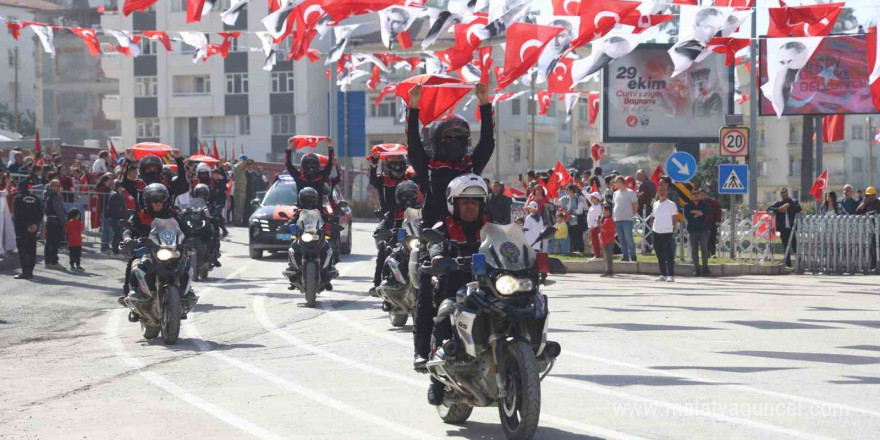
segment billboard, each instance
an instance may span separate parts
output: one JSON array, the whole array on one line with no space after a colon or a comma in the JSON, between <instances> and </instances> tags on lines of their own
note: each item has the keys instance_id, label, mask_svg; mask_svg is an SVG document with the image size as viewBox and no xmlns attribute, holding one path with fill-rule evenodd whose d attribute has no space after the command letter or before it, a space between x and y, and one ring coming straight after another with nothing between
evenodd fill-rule
<instances>
[{"instance_id":1,"label":"billboard","mask_svg":"<svg viewBox=\"0 0 880 440\"><path fill-rule=\"evenodd\" d=\"M733 68L724 65L724 55L714 53L674 78L670 77L675 68L669 54L670 44L642 44L626 56L616 59L603 69L603 142L695 142L718 143L718 129L724 125L724 114L733 113Z\"/></svg>"},{"instance_id":2,"label":"billboard","mask_svg":"<svg viewBox=\"0 0 880 440\"><path fill-rule=\"evenodd\" d=\"M873 106L868 80L870 70L867 59L867 39L865 35L852 35L824 39L811 58L798 75L782 115L811 115L876 113L878 109ZM777 116L769 99L761 92L759 115L764 116ZM765 84L768 80L766 64L761 63L760 76L760 84ZM766 40L762 39L760 43L760 59L766 59L767 49Z\"/></svg>"}]
</instances>

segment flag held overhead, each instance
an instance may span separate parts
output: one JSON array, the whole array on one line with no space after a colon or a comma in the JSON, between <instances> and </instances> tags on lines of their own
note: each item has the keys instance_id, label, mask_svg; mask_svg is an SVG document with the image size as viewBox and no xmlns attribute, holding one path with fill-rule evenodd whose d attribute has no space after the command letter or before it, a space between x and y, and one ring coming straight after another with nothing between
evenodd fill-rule
<instances>
[{"instance_id":1,"label":"flag held overhead","mask_svg":"<svg viewBox=\"0 0 880 440\"><path fill-rule=\"evenodd\" d=\"M326 140L328 136L301 135L300 135L293 136L295 148L299 150L303 148L309 148L316 147L319 142Z\"/></svg>"}]
</instances>

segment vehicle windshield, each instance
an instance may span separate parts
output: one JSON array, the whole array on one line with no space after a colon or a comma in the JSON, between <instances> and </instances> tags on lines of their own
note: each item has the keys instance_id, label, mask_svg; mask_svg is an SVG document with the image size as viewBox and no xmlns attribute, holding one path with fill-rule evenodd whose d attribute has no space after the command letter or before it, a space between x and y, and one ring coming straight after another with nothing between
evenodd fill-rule
<instances>
[{"instance_id":1,"label":"vehicle windshield","mask_svg":"<svg viewBox=\"0 0 880 440\"><path fill-rule=\"evenodd\" d=\"M187 207L197 209L207 208L207 203L204 199L198 198L194 199L193 198Z\"/></svg>"},{"instance_id":2,"label":"vehicle windshield","mask_svg":"<svg viewBox=\"0 0 880 440\"><path fill-rule=\"evenodd\" d=\"M177 222L174 218L162 219L157 218L152 221L152 228L150 234L150 240L161 247L174 247L178 245L183 234Z\"/></svg>"},{"instance_id":3,"label":"vehicle windshield","mask_svg":"<svg viewBox=\"0 0 880 440\"><path fill-rule=\"evenodd\" d=\"M263 200L262 204L267 206L276 205L293 206L297 204L297 188L295 184L291 183L285 183L287 184L276 185L269 190Z\"/></svg>"},{"instance_id":4,"label":"vehicle windshield","mask_svg":"<svg viewBox=\"0 0 880 440\"><path fill-rule=\"evenodd\" d=\"M536 252L530 247L522 230L517 224L501 225L493 223L486 223L480 232L483 239L479 252L486 255L487 264L493 268L510 271L519 271L535 267Z\"/></svg>"},{"instance_id":5,"label":"vehicle windshield","mask_svg":"<svg viewBox=\"0 0 880 440\"><path fill-rule=\"evenodd\" d=\"M402 224L403 228L407 231L407 236L418 236L419 232L421 216L421 212L419 209L411 208L407 208L404 213L404 219Z\"/></svg>"},{"instance_id":6,"label":"vehicle windshield","mask_svg":"<svg viewBox=\"0 0 880 440\"><path fill-rule=\"evenodd\" d=\"M303 232L312 233L312 234L316 233L321 225L322 227L322 219L319 211L314 209L304 210L300 213L298 221L298 226Z\"/></svg>"}]
</instances>

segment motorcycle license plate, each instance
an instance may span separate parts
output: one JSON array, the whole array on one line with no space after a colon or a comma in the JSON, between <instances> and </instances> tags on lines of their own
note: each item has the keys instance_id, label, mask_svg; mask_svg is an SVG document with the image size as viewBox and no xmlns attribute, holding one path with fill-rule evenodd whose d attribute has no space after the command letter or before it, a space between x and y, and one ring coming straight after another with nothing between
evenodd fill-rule
<instances>
[{"instance_id":1,"label":"motorcycle license plate","mask_svg":"<svg viewBox=\"0 0 880 440\"><path fill-rule=\"evenodd\" d=\"M279 240L286 241L290 241L292 236L288 232L287 234L283 233L277 233L276 235L276 239Z\"/></svg>"}]
</instances>

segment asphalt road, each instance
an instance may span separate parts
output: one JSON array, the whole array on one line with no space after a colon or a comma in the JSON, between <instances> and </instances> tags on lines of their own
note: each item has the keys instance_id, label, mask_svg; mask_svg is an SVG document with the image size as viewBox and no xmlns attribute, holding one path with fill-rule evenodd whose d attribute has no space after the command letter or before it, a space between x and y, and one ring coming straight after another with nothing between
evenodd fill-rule
<instances>
[{"instance_id":1,"label":"asphalt road","mask_svg":"<svg viewBox=\"0 0 880 440\"><path fill-rule=\"evenodd\" d=\"M201 301L183 327L181 340L175 347L142 340L137 325L126 322L127 311L116 305L123 262L86 255L83 264L90 274L80 275L38 269L39 282L19 281L3 274L0 303L0 438L27 439L114 438L310 439L503 438L496 408L477 409L463 426L445 425L426 401L427 377L411 371L411 328L392 330L378 300L368 296L373 267L371 225L357 224L353 255L344 258L334 292L321 293L317 309L304 308L302 294L288 291L280 273L287 261L282 257L254 261L247 257L245 229L233 229L232 241L223 243L223 267L212 272L212 281L196 285ZM677 280L676 284L656 284L647 276L621 276L611 280L592 275L567 275L545 290L550 298L551 338L562 343L562 356L542 387L542 414L537 439L870 439L880 434L880 294L874 277L751 277Z\"/></svg>"}]
</instances>

